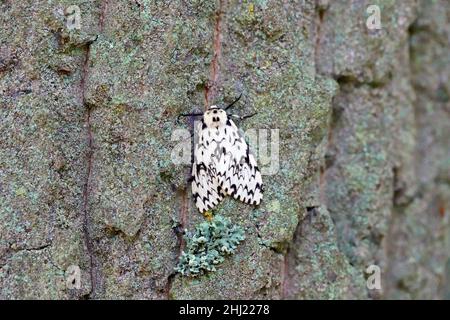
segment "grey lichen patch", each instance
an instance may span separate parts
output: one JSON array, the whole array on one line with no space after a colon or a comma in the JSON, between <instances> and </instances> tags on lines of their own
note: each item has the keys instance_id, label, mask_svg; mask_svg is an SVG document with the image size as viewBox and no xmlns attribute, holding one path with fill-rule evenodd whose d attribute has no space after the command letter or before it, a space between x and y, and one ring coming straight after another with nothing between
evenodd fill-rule
<instances>
[{"instance_id":1,"label":"grey lichen patch","mask_svg":"<svg viewBox=\"0 0 450 320\"><path fill-rule=\"evenodd\" d=\"M209 222L206 221L199 224L195 229L194 234L187 233L185 237L186 241L186 250L182 252L179 263L175 270L185 276L198 276L211 271L216 271L216 266L224 261L226 256L234 253L239 243L245 239L244 230L237 225L233 225L230 219L217 215Z\"/></svg>"}]
</instances>

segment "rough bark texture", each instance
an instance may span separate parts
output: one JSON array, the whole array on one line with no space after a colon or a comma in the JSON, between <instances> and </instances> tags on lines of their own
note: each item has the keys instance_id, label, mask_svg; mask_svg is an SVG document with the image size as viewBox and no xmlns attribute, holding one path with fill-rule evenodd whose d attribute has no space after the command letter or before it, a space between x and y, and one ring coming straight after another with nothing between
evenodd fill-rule
<instances>
[{"instance_id":1,"label":"rough bark texture","mask_svg":"<svg viewBox=\"0 0 450 320\"><path fill-rule=\"evenodd\" d=\"M207 1L107 0L20 1L0 0L0 249L0 299L38 298L93 299L127 298L142 299L272 298L278 299L450 298L450 3L446 0L239 1L231 0ZM173 273L182 244L173 229L174 220L190 230L203 219L191 201L187 167L171 163L172 131L189 123L176 124L178 113L203 110L210 104L228 103L242 91L241 114L258 111L258 115L244 123L243 128L278 128L280 137L280 171L275 175L264 177L266 188L263 205L256 209L228 199L217 211L245 228L247 237L236 253L213 273L192 280ZM371 264L381 266L383 290L368 290L365 269ZM81 7L81 30L67 30L64 11L70 4ZM380 5L382 30L366 29L367 7L372 4ZM65 273L70 265L80 266L82 287L78 290L66 288Z\"/></svg>"}]
</instances>

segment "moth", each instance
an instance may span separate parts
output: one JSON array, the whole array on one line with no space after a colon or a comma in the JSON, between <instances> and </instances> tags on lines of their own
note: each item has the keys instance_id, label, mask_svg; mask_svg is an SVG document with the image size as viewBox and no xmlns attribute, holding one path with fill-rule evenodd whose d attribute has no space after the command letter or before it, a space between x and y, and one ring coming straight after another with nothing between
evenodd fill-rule
<instances>
[{"instance_id":1,"label":"moth","mask_svg":"<svg viewBox=\"0 0 450 320\"><path fill-rule=\"evenodd\" d=\"M179 116L202 116L201 121L196 122L194 138L194 157L192 165L191 180L192 192L195 204L199 211L204 214L218 205L226 196L230 196L245 203L253 205L259 205L263 196L263 188L262 177L255 158L251 152L243 134L236 125L232 118L243 120L256 114L241 116L226 113L241 97L240 95L235 101L223 109L213 105L205 113L183 114Z\"/></svg>"}]
</instances>

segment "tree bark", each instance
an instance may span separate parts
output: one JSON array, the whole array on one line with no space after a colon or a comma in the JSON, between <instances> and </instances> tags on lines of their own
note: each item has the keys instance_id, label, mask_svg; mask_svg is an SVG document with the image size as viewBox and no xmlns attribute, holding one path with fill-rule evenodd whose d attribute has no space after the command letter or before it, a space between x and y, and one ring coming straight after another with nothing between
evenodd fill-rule
<instances>
[{"instance_id":1,"label":"tree bark","mask_svg":"<svg viewBox=\"0 0 450 320\"><path fill-rule=\"evenodd\" d=\"M450 78L450 4L447 0L429 1L350 0L336 1L244 1L226 0L210 1L106 0L22 1L0 0L0 206L0 299L8 299L338 299L365 299L369 298L434 299L450 297ZM200 112L213 104L226 105L242 92L242 98L235 112L243 114L259 113L241 124L243 129L266 129L272 142L279 129L279 169L264 178L265 190L263 203L257 209L227 198L214 213L226 216L245 229L246 238L237 251L213 272L193 279L173 272L185 243L175 229L192 229L204 219L193 204L188 181L190 167L172 162L173 130L190 128L189 121L176 122L179 113ZM371 3L380 7L381 29L371 30L366 26ZM368 266L377 265L381 272L381 290L367 287ZM79 288L68 287L67 276L72 265L81 271ZM70 6L79 6L80 28L69 28ZM262 168L271 166L260 158Z\"/></svg>"}]
</instances>

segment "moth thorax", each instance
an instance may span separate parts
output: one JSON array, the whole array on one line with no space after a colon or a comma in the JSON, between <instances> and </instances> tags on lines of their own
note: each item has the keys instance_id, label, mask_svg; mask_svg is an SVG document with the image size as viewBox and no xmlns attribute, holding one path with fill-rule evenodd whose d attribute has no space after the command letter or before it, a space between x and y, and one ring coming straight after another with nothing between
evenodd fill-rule
<instances>
[{"instance_id":1,"label":"moth thorax","mask_svg":"<svg viewBox=\"0 0 450 320\"><path fill-rule=\"evenodd\" d=\"M227 116L226 112L222 109L218 108L217 106L213 105L205 112L203 118L204 118L204 122L208 128L217 128L225 125L227 121Z\"/></svg>"}]
</instances>

